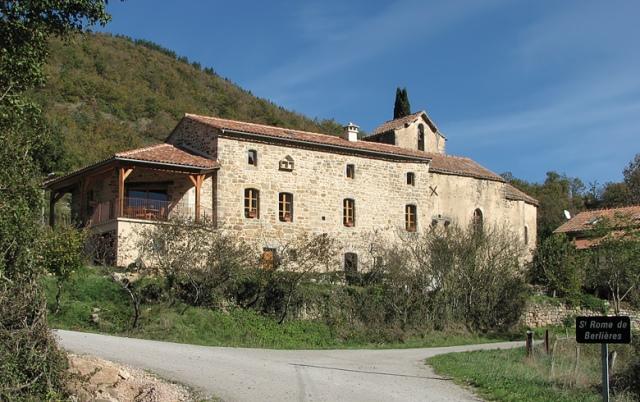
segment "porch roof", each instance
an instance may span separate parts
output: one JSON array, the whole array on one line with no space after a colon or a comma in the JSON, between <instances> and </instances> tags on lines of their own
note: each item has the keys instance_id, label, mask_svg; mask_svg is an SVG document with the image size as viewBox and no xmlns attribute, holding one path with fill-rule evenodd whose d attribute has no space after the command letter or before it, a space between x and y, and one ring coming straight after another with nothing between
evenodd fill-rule
<instances>
[{"instance_id":1,"label":"porch roof","mask_svg":"<svg viewBox=\"0 0 640 402\"><path fill-rule=\"evenodd\" d=\"M45 181L44 187L48 189L62 189L72 184L79 178L86 175L104 171L119 166L137 166L188 173L199 174L207 173L219 168L218 162L211 159L177 147L171 144L164 143L147 147L135 149L114 154L110 157L72 172L63 176L55 178Z\"/></svg>"}]
</instances>

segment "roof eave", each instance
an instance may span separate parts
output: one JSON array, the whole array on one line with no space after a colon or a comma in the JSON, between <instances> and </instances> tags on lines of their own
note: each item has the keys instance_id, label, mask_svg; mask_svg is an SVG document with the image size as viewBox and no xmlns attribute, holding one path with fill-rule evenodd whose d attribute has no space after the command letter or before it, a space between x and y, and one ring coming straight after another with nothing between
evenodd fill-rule
<instances>
[{"instance_id":1,"label":"roof eave","mask_svg":"<svg viewBox=\"0 0 640 402\"><path fill-rule=\"evenodd\" d=\"M338 145L308 141L297 139L285 138L277 136L242 131L223 128L219 128L223 134L227 133L238 134L246 136L252 136L260 138L264 138L276 141L287 142L297 144L301 144L314 147L328 148L348 152L353 152L385 157L390 158L410 160L422 162L430 162L433 158L399 154L388 152L376 151L367 149L347 147Z\"/></svg>"}]
</instances>

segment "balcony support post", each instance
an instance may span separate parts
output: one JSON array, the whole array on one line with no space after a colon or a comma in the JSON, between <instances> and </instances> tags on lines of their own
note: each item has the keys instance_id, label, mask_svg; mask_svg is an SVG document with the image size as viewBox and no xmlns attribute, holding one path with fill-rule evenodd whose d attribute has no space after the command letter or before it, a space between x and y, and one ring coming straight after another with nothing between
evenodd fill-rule
<instances>
[{"instance_id":1,"label":"balcony support post","mask_svg":"<svg viewBox=\"0 0 640 402\"><path fill-rule=\"evenodd\" d=\"M54 228L55 222L55 205L59 199L60 200L63 197L64 193L53 190L50 191L49 210L49 225Z\"/></svg>"},{"instance_id":2,"label":"balcony support post","mask_svg":"<svg viewBox=\"0 0 640 402\"><path fill-rule=\"evenodd\" d=\"M189 175L189 178L195 187L195 221L199 223L200 217L201 192L201 188L204 181L205 175L201 174L196 175Z\"/></svg>"},{"instance_id":3,"label":"balcony support post","mask_svg":"<svg viewBox=\"0 0 640 402\"><path fill-rule=\"evenodd\" d=\"M118 167L118 207L117 216L122 217L124 213L124 208L125 202L124 204L125 188L125 181L132 172L134 168Z\"/></svg>"}]
</instances>

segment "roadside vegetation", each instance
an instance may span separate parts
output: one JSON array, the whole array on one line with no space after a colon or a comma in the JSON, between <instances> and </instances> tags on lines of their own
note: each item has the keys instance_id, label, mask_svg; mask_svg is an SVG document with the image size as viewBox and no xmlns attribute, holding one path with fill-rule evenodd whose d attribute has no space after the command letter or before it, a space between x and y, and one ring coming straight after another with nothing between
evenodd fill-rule
<instances>
[{"instance_id":1,"label":"roadside vegetation","mask_svg":"<svg viewBox=\"0 0 640 402\"><path fill-rule=\"evenodd\" d=\"M63 400L66 395L66 354L59 349L47 323L47 311L41 281L46 270L50 268L58 269L59 263L69 267L74 262L59 260L59 253L65 254L74 247L58 239L52 239L40 224L42 205L41 179L48 173L60 167L55 137L29 92L45 83L43 69L48 56L48 39L54 37L63 38L96 24L104 24L109 20L104 1L96 0L49 1L45 2L7 0L0 2L0 144L0 263L0 401L24 401ZM53 250L47 247L54 244L59 247ZM62 270L58 270L59 277L65 276Z\"/></svg>"},{"instance_id":2,"label":"roadside vegetation","mask_svg":"<svg viewBox=\"0 0 640 402\"><path fill-rule=\"evenodd\" d=\"M440 355L428 359L427 363L433 367L438 374L453 378L457 383L472 386L481 396L491 400L502 401L600 401L601 372L600 345L578 345L573 336L569 337L559 336L553 343L551 354L547 355L541 345L536 346L532 357L527 357L524 349L480 351ZM609 350L617 352L617 356L611 375L612 400L623 402L640 400L638 377L640 379L640 343L636 335L634 345L611 345Z\"/></svg>"},{"instance_id":3,"label":"roadside vegetation","mask_svg":"<svg viewBox=\"0 0 640 402\"><path fill-rule=\"evenodd\" d=\"M255 253L255 248L214 229L206 222L200 223L175 221L170 224L157 225L144 234L140 246L148 265L134 264L124 270L104 266L79 268L62 284L59 310L55 314L59 279L54 275L46 279L51 312L50 322L57 327L201 344L281 348L390 347L440 346L507 339L526 301L526 290L520 262L521 251L504 231L496 230L474 231L452 227L448 230L434 230L400 239L398 243L384 247L377 240L370 256L361 260L362 272L344 273L336 256L337 242L326 235L302 235L278 248L273 259L266 261Z\"/></svg>"},{"instance_id":4,"label":"roadside vegetation","mask_svg":"<svg viewBox=\"0 0 640 402\"><path fill-rule=\"evenodd\" d=\"M536 346L532 357L526 357L524 349L485 351L440 355L427 360L439 374L452 377L457 382L472 386L481 396L498 401L600 401L601 368L600 345L577 344L575 340L575 317L568 316L563 327L553 328L550 353L545 353L542 345ZM563 305L586 308L597 313L619 315L625 310L640 310L640 233L633 221L624 222L628 217L618 216L615 223L603 219L594 225L592 236L599 239L597 247L580 251L562 234L545 237L536 251L529 269L528 280L539 292L530 299L539 304ZM640 401L640 334L636 329L633 345L610 345L610 350L617 352L615 358L610 357L612 393L616 401ZM535 338L542 339L542 330L536 329ZM621 221L625 231L618 230Z\"/></svg>"}]
</instances>

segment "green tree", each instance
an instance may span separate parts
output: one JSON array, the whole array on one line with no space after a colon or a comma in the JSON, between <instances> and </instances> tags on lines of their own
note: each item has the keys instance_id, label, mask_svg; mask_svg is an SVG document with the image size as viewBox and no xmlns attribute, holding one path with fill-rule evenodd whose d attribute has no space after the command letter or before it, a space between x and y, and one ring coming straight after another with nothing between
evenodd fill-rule
<instances>
[{"instance_id":1,"label":"green tree","mask_svg":"<svg viewBox=\"0 0 640 402\"><path fill-rule=\"evenodd\" d=\"M582 181L577 178L572 178L552 171L547 173L545 180L542 184L536 183L530 183L520 179L514 178L511 173L504 173L502 176L511 184L540 201L537 214L538 236L538 240L540 241L553 234L553 231L563 223L565 219L563 211L567 210L574 214L585 208L585 194L586 190Z\"/></svg>"},{"instance_id":2,"label":"green tree","mask_svg":"<svg viewBox=\"0 0 640 402\"><path fill-rule=\"evenodd\" d=\"M59 227L47 229L42 237L41 253L42 264L47 272L51 274L55 277L57 286L54 313L59 312L61 291L64 285L70 278L73 272L82 267L83 262L83 258L84 237L82 232L75 228L70 226L57 226Z\"/></svg>"},{"instance_id":3,"label":"green tree","mask_svg":"<svg viewBox=\"0 0 640 402\"><path fill-rule=\"evenodd\" d=\"M394 119L398 119L411 114L411 109L406 88L402 89L398 87L396 91L396 95L394 107Z\"/></svg>"},{"instance_id":4,"label":"green tree","mask_svg":"<svg viewBox=\"0 0 640 402\"><path fill-rule=\"evenodd\" d=\"M630 197L630 201L633 203L640 203L640 153L638 153L623 171L624 178L624 182L628 189Z\"/></svg>"},{"instance_id":5,"label":"green tree","mask_svg":"<svg viewBox=\"0 0 640 402\"><path fill-rule=\"evenodd\" d=\"M632 199L630 190L625 182L615 183L617 182L609 182L604 185L599 195L599 202L598 207L616 207L628 205L632 203Z\"/></svg>"},{"instance_id":6,"label":"green tree","mask_svg":"<svg viewBox=\"0 0 640 402\"><path fill-rule=\"evenodd\" d=\"M544 285L553 296L560 296L574 303L577 302L581 292L581 287L584 282L584 272L582 259L575 248L564 234L557 234L545 238L536 249L532 265L531 266L530 278L531 282Z\"/></svg>"},{"instance_id":7,"label":"green tree","mask_svg":"<svg viewBox=\"0 0 640 402\"><path fill-rule=\"evenodd\" d=\"M63 386L62 370L66 362L47 326L45 304L38 280L43 271L43 256L38 256L42 233L39 223L42 198L40 186L42 172L47 172L53 165L48 149L52 141L39 109L26 94L29 90L42 84L44 80L43 68L48 52L48 41L51 36L62 36L82 30L85 25L108 22L104 0L5 0L0 3L0 144L0 259L0 400L29 400L56 399Z\"/></svg>"},{"instance_id":8,"label":"green tree","mask_svg":"<svg viewBox=\"0 0 640 402\"><path fill-rule=\"evenodd\" d=\"M589 282L593 286L607 289L616 314L620 314L622 302L630 299L637 300L640 293L640 233L637 229L637 224L632 216L617 214L610 220L604 219L597 224L590 235L601 239L596 246L590 251L591 257L588 269L589 275Z\"/></svg>"}]
</instances>

